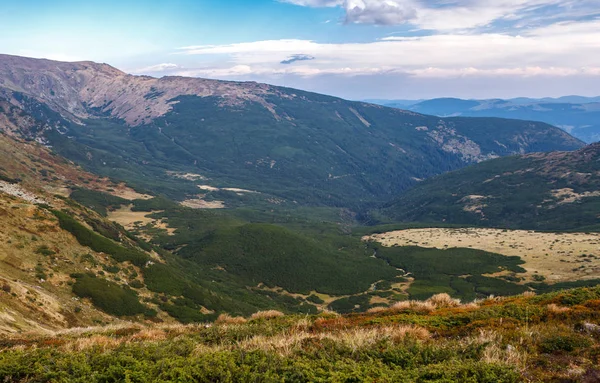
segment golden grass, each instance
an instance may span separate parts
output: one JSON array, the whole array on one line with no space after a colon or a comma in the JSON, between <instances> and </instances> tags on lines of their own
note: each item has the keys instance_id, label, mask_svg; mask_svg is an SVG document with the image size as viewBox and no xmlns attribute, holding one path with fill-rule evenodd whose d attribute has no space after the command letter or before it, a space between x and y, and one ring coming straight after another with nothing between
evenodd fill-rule
<instances>
[{"instance_id":1,"label":"golden grass","mask_svg":"<svg viewBox=\"0 0 600 383\"><path fill-rule=\"evenodd\" d=\"M260 311L255 313L251 315L251 320L267 319L271 319L284 316L285 315L281 312L277 310L267 310L265 311Z\"/></svg>"},{"instance_id":2,"label":"golden grass","mask_svg":"<svg viewBox=\"0 0 600 383\"><path fill-rule=\"evenodd\" d=\"M565 313L571 311L571 309L567 307L563 307L559 306L558 305L553 303L548 305L547 308L549 312L557 314Z\"/></svg>"},{"instance_id":3,"label":"golden grass","mask_svg":"<svg viewBox=\"0 0 600 383\"><path fill-rule=\"evenodd\" d=\"M409 300L397 302L388 307L381 306L370 308L366 313L373 314L390 313L408 311L419 313L430 313L440 309L451 308L476 309L480 307L479 302L478 301L466 303L461 303L460 299L456 299L445 293L437 294L424 301Z\"/></svg>"},{"instance_id":4,"label":"golden grass","mask_svg":"<svg viewBox=\"0 0 600 383\"><path fill-rule=\"evenodd\" d=\"M220 315L219 316L215 322L215 323L220 324L242 324L247 322L247 320L243 317L239 316L237 317L233 317L228 314L225 313Z\"/></svg>"},{"instance_id":5,"label":"golden grass","mask_svg":"<svg viewBox=\"0 0 600 383\"><path fill-rule=\"evenodd\" d=\"M409 337L421 341L430 339L431 335L427 329L414 325L403 325L393 324L374 327L362 327L342 328L323 332L311 330L311 325L318 323L307 317L298 319L293 326L282 332L272 335L254 335L247 338L214 344L197 344L194 353L196 354L227 350L264 351L274 352L283 356L288 356L312 344L320 344L325 341L331 341L354 352L372 347L376 343L383 341L398 343ZM208 325L160 325L146 326L138 324L124 324L101 327L85 327L47 333L13 334L19 339L34 339L39 346L56 347L68 352L83 351L94 349L105 351L113 350L123 345L139 342L160 342L187 334L193 334ZM230 322L231 317L223 317L227 320L222 323L226 326L219 326L214 329L219 332L235 331L239 327L244 326L243 322ZM18 342L11 349L26 348Z\"/></svg>"},{"instance_id":6,"label":"golden grass","mask_svg":"<svg viewBox=\"0 0 600 383\"><path fill-rule=\"evenodd\" d=\"M485 229L475 228L428 228L426 229L412 229L395 231L363 237L363 240L373 240L381 243L385 246L416 246L440 249L458 247L478 249L510 256L518 256L525 261L524 268L528 271L525 275L528 281L532 281L535 275L544 276L549 283L596 278L600 272L600 233L552 233L518 230Z\"/></svg>"},{"instance_id":7,"label":"golden grass","mask_svg":"<svg viewBox=\"0 0 600 383\"><path fill-rule=\"evenodd\" d=\"M403 311L408 310L416 312L428 313L433 311L437 308L433 303L429 302L415 301L404 301L398 302L389 307L389 311Z\"/></svg>"},{"instance_id":8,"label":"golden grass","mask_svg":"<svg viewBox=\"0 0 600 383\"><path fill-rule=\"evenodd\" d=\"M185 200L180 203L183 206L188 207L194 209L221 209L226 207L223 201L216 201L218 200L211 201L207 201L203 199L204 195L198 195L197 198Z\"/></svg>"},{"instance_id":9,"label":"golden grass","mask_svg":"<svg viewBox=\"0 0 600 383\"><path fill-rule=\"evenodd\" d=\"M410 325L390 325L386 326L365 328L353 328L324 333L314 333L302 330L271 336L258 335L242 342L238 345L241 349L249 351L257 351L274 352L282 356L287 356L301 349L307 344L317 344L322 343L325 339L331 341L354 352L364 349L370 348L375 344L384 340L396 343L403 341L406 337L410 337L420 340L425 340L430 338L430 332L422 327Z\"/></svg>"},{"instance_id":10,"label":"golden grass","mask_svg":"<svg viewBox=\"0 0 600 383\"><path fill-rule=\"evenodd\" d=\"M135 212L131 210L134 205L129 205L127 206L123 206L120 208L113 211L108 211L108 218L126 228L132 229L136 228L135 227L134 223L138 222L144 225L151 223L155 223L157 220L146 216L153 214L149 212Z\"/></svg>"},{"instance_id":11,"label":"golden grass","mask_svg":"<svg viewBox=\"0 0 600 383\"><path fill-rule=\"evenodd\" d=\"M375 314L379 313L386 312L389 310L389 307L379 306L375 307L373 307L367 310L367 313L371 314Z\"/></svg>"},{"instance_id":12,"label":"golden grass","mask_svg":"<svg viewBox=\"0 0 600 383\"><path fill-rule=\"evenodd\" d=\"M442 308L457 307L461 305L461 300L452 298L449 294L445 293L441 293L432 296L426 301L432 304L438 308Z\"/></svg>"}]
</instances>

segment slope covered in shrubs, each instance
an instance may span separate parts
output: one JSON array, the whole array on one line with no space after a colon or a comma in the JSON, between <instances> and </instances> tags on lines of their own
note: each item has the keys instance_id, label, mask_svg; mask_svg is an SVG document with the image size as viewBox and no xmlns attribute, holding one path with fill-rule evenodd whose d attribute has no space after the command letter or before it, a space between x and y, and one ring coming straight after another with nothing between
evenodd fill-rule
<instances>
[{"instance_id":1,"label":"slope covered in shrubs","mask_svg":"<svg viewBox=\"0 0 600 383\"><path fill-rule=\"evenodd\" d=\"M128 381L133 382L282 382L479 382L492 383L515 382L597 382L600 377L599 361L600 357L600 288L584 288L537 296L529 294L503 299L495 298L464 305L444 294L437 295L425 302L411 301L361 314L346 315L284 316L277 312L258 313L249 318L221 316L215 324L175 325L131 325L78 329L43 335L15 335L5 338L0 346L0 380L16 382L46 381L83 382Z\"/></svg>"}]
</instances>

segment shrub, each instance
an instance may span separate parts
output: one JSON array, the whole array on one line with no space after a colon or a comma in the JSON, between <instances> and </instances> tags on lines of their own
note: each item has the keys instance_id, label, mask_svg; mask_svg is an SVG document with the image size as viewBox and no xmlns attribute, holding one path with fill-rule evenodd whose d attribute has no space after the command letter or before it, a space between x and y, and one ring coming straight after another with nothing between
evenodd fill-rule
<instances>
[{"instance_id":1,"label":"shrub","mask_svg":"<svg viewBox=\"0 0 600 383\"><path fill-rule=\"evenodd\" d=\"M144 287L144 284L140 281L136 279L130 282L129 281L129 286L133 288L139 289Z\"/></svg>"},{"instance_id":2,"label":"shrub","mask_svg":"<svg viewBox=\"0 0 600 383\"><path fill-rule=\"evenodd\" d=\"M312 294L313 295L309 295L306 299L308 301L317 304L321 304L325 301L316 295Z\"/></svg>"},{"instance_id":3,"label":"shrub","mask_svg":"<svg viewBox=\"0 0 600 383\"><path fill-rule=\"evenodd\" d=\"M369 307L370 303L370 296L363 294L364 295L353 296L341 298L331 302L328 306L329 309L337 312L343 314L353 312L357 312L366 311Z\"/></svg>"},{"instance_id":4,"label":"shrub","mask_svg":"<svg viewBox=\"0 0 600 383\"><path fill-rule=\"evenodd\" d=\"M116 283L87 274L77 274L72 276L77 280L72 287L73 293L82 298L89 298L95 306L109 314L117 316L130 316L143 313L147 308L139 302L137 295L134 291L128 288L123 288Z\"/></svg>"},{"instance_id":5,"label":"shrub","mask_svg":"<svg viewBox=\"0 0 600 383\"><path fill-rule=\"evenodd\" d=\"M547 353L570 352L580 348L589 347L592 343L590 339L578 334L556 334L545 338L541 341L539 347L541 352Z\"/></svg>"},{"instance_id":6,"label":"shrub","mask_svg":"<svg viewBox=\"0 0 600 383\"><path fill-rule=\"evenodd\" d=\"M35 251L36 254L38 254L46 256L50 256L56 254L56 252L52 250L46 245L41 245L43 246L39 246Z\"/></svg>"},{"instance_id":7,"label":"shrub","mask_svg":"<svg viewBox=\"0 0 600 383\"><path fill-rule=\"evenodd\" d=\"M129 203L129 201L106 193L85 189L76 189L71 193L70 198L91 209L103 216L107 216L107 210L115 207Z\"/></svg>"}]
</instances>

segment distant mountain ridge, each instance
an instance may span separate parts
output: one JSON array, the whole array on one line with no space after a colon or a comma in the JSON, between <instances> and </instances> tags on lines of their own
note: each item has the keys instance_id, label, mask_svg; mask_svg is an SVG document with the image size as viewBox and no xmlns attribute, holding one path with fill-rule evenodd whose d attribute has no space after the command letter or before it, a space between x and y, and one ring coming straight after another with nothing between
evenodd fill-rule
<instances>
[{"instance_id":1,"label":"distant mountain ridge","mask_svg":"<svg viewBox=\"0 0 600 383\"><path fill-rule=\"evenodd\" d=\"M412 102L407 100L374 100L377 104L444 117L454 116L477 117L497 117L541 121L557 126L586 142L590 143L600 140L600 97L565 96L557 98L543 98L539 99L527 98L471 100L452 98L439 98Z\"/></svg>"},{"instance_id":2,"label":"distant mountain ridge","mask_svg":"<svg viewBox=\"0 0 600 383\"><path fill-rule=\"evenodd\" d=\"M248 82L243 83L180 77L155 78L129 75L108 65L89 62L68 63L32 59L0 55L0 98L8 106L19 110L31 120L27 133L20 129L17 133L53 147L55 151L99 174L125 180L136 186L179 199L227 200L235 204L257 198L276 203L341 206L356 208L385 201L420 180L473 163L496 157L537 151L572 150L581 147L583 143L558 129L543 123L496 119L442 118L286 88ZM226 193L220 188L239 188L259 192L242 198L235 193ZM195 174L195 181L175 176L181 174Z\"/></svg>"}]
</instances>

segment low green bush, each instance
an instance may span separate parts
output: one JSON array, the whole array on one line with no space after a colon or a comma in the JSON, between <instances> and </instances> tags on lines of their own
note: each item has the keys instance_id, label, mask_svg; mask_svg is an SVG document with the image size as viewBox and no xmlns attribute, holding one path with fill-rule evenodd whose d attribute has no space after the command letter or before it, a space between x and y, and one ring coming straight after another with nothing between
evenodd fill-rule
<instances>
[{"instance_id":1,"label":"low green bush","mask_svg":"<svg viewBox=\"0 0 600 383\"><path fill-rule=\"evenodd\" d=\"M546 353L568 352L572 352L577 349L591 346L592 342L590 339L582 335L576 334L554 334L545 338L540 342L539 347L541 352Z\"/></svg>"},{"instance_id":2,"label":"low green bush","mask_svg":"<svg viewBox=\"0 0 600 383\"><path fill-rule=\"evenodd\" d=\"M124 288L113 282L87 274L75 274L73 276L76 280L72 287L73 293L82 298L89 298L95 306L109 314L117 316L131 316L144 313L147 308L139 302L137 295L134 291L128 288Z\"/></svg>"}]
</instances>

